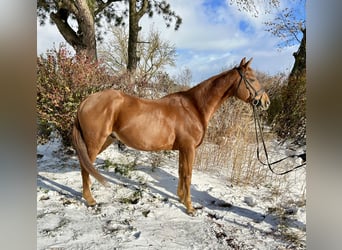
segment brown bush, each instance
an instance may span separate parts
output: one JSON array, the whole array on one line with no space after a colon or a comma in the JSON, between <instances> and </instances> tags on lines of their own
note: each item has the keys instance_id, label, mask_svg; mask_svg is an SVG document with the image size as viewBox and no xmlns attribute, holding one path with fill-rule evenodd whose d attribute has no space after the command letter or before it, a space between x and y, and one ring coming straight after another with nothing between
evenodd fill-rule
<instances>
[{"instance_id":1,"label":"brown bush","mask_svg":"<svg viewBox=\"0 0 342 250\"><path fill-rule=\"evenodd\" d=\"M78 105L86 96L101 89L107 88L111 86L111 79L105 71L103 67L97 62L90 61L85 55L80 55L72 56L70 52L62 45L57 49L48 50L45 56L41 54L37 59L37 93L38 133L38 141L43 141L49 138L51 132L57 130L62 138L63 142L66 146L70 145L70 138L71 126L73 122Z\"/></svg>"}]
</instances>

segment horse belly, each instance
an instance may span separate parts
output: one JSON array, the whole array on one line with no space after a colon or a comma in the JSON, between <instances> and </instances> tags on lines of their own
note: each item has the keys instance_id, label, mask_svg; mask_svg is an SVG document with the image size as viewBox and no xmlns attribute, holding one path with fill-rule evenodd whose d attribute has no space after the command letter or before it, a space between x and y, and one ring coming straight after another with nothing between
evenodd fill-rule
<instances>
[{"instance_id":1,"label":"horse belly","mask_svg":"<svg viewBox=\"0 0 342 250\"><path fill-rule=\"evenodd\" d=\"M172 149L175 139L175 134L170 128L163 126L159 126L153 123L154 122L150 122L145 124L137 126L129 126L118 131L114 131L115 136L122 142L128 146L139 150L152 151L163 150L167 150Z\"/></svg>"}]
</instances>

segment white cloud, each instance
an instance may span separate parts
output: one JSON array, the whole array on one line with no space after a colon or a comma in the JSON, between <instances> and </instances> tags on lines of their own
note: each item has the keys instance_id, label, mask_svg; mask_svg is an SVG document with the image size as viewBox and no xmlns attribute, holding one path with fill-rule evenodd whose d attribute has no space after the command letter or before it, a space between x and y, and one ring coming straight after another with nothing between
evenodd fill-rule
<instances>
[{"instance_id":1,"label":"white cloud","mask_svg":"<svg viewBox=\"0 0 342 250\"><path fill-rule=\"evenodd\" d=\"M173 10L182 17L183 22L178 31L174 31L172 27L166 28L163 19L156 15L152 20L145 16L142 22L143 29L148 30L149 25L153 22L155 27L162 31L163 38L171 41L175 44L177 48L183 49L200 50L227 50L235 48L246 42L245 38L240 35L238 31L238 24L232 19L228 17L229 13L227 13L225 9L219 8L212 14L205 9L203 3L206 1L187 1L171 0L170 3Z\"/></svg>"},{"instance_id":2,"label":"white cloud","mask_svg":"<svg viewBox=\"0 0 342 250\"><path fill-rule=\"evenodd\" d=\"M179 31L175 31L171 28L167 29L162 19L154 17L153 21L146 18L143 20L142 25L145 29L153 22L155 27L162 31L162 36L176 45L179 54L177 62L177 67L182 68L186 67L192 70L194 84L240 62L242 57L254 57L253 65L255 69L271 74L274 74L290 70L294 61L292 54L297 48L287 48L279 51L277 47L278 39L265 31L264 21L273 19L275 13L263 14L266 7L261 4L257 6L260 14L258 18L254 17L248 13L238 11L235 6L230 5L228 0L223 5L221 1L188 1L170 0L171 8L184 19ZM175 69L171 71L178 71Z\"/></svg>"}]
</instances>

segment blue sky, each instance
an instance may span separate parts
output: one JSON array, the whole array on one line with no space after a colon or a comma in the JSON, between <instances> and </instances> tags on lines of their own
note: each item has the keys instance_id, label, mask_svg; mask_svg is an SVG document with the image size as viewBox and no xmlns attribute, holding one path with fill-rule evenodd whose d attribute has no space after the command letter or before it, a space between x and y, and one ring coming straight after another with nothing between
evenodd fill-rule
<instances>
[{"instance_id":1,"label":"blue sky","mask_svg":"<svg viewBox=\"0 0 342 250\"><path fill-rule=\"evenodd\" d=\"M257 19L250 14L238 11L236 6L229 4L230 0L194 0L190 1L178 0L168 0L173 10L182 17L183 22L178 31L174 31L173 28L166 28L165 24L162 18L155 15L152 19L145 17L141 20L142 32L146 34L153 23L154 28L160 30L162 38L175 45L177 53L176 66L167 68L168 73L175 76L188 67L192 73L192 81L194 85L207 78L239 63L243 57L254 58L252 65L254 69L273 75L282 72L288 73L292 68L294 61L292 54L297 50L298 45L279 50L277 44L281 41L265 30L264 21L272 20L276 14L276 10L268 14L263 14L263 10L266 8L261 1L255 1L259 3L257 7L260 13ZM63 37L59 33L56 27L50 25L46 25L42 27L37 24L37 53L40 54L64 41ZM281 7L291 7L294 1L287 0L281 2ZM306 11L297 8L298 14L304 15Z\"/></svg>"}]
</instances>

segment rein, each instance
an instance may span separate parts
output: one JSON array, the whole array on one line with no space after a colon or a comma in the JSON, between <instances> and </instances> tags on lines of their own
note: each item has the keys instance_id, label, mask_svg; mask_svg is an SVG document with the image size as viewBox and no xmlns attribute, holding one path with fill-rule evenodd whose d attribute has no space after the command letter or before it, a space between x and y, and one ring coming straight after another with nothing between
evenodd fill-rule
<instances>
[{"instance_id":1,"label":"rein","mask_svg":"<svg viewBox=\"0 0 342 250\"><path fill-rule=\"evenodd\" d=\"M272 165L276 164L286 159L291 157L292 158L299 155L290 155L278 160L271 163L269 161L268 153L266 147L263 135L263 132L260 123L260 117L257 108L259 101L254 99L256 96L264 91L265 90L261 89L257 91L249 81L246 77L244 73L237 69L241 77L237 89L238 89L243 79L246 85L246 86L253 98L252 104L255 128L257 145L257 156L258 160L262 165L267 166L273 174L280 175L284 175L293 171L305 165L306 165L306 160L301 164L289 170L282 172L278 173L273 170ZM259 140L259 136L260 136L264 151L266 159L266 163L264 162L260 159ZM253 95L252 95L252 91L250 90L253 90ZM259 132L258 134L258 130L259 128Z\"/></svg>"},{"instance_id":2,"label":"rein","mask_svg":"<svg viewBox=\"0 0 342 250\"><path fill-rule=\"evenodd\" d=\"M301 164L289 170L282 172L279 173L274 171L272 167L271 166L280 162L288 158L298 156L297 154L290 155L278 160L271 163L269 161L268 153L266 147L263 135L263 132L260 123L260 117L258 113L257 107L255 105L251 105L253 106L253 111L255 128L257 145L257 157L259 161L262 165L268 166L268 167L273 174L280 175L284 175L293 171L305 165L306 165L306 160ZM266 163L261 160L260 158L259 143L259 136L260 135L266 159ZM258 133L258 129L259 129L259 135Z\"/></svg>"}]
</instances>

